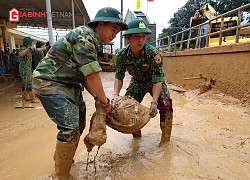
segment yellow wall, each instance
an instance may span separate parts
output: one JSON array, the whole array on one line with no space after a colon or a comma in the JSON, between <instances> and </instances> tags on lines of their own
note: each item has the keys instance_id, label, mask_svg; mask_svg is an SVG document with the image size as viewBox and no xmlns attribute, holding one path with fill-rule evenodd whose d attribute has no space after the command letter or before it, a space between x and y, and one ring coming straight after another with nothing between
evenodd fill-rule
<instances>
[{"instance_id":1,"label":"yellow wall","mask_svg":"<svg viewBox=\"0 0 250 180\"><path fill-rule=\"evenodd\" d=\"M247 97L250 98L250 43L237 43L239 44L228 45L198 49L189 50L183 51L171 52L163 53L164 65L164 71L166 75L168 82L172 82L177 85L190 89L194 89L199 87L204 80L200 79L186 80L183 78L198 77L200 73L208 78L209 81L213 77L216 81L215 87L222 92L237 98L243 98Z\"/></svg>"}]
</instances>

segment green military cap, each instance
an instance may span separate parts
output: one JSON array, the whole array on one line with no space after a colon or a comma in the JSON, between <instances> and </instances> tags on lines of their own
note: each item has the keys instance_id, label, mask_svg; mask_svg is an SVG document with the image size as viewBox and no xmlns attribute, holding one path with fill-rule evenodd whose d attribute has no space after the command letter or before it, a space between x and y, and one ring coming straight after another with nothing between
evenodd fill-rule
<instances>
[{"instance_id":1,"label":"green military cap","mask_svg":"<svg viewBox=\"0 0 250 180\"><path fill-rule=\"evenodd\" d=\"M43 46L45 44L43 42L39 41L36 43L36 48L39 48Z\"/></svg>"},{"instance_id":2,"label":"green military cap","mask_svg":"<svg viewBox=\"0 0 250 180\"><path fill-rule=\"evenodd\" d=\"M101 9L97 12L97 13L94 19L88 23L88 27L89 26L93 28L97 22L111 22L119 24L121 27L121 31L129 29L128 28L127 23L123 22L121 13L116 9L111 7L106 7Z\"/></svg>"},{"instance_id":3,"label":"green military cap","mask_svg":"<svg viewBox=\"0 0 250 180\"><path fill-rule=\"evenodd\" d=\"M23 46L25 46L29 44L32 44L33 40L29 37L25 37L23 40Z\"/></svg>"},{"instance_id":4,"label":"green military cap","mask_svg":"<svg viewBox=\"0 0 250 180\"><path fill-rule=\"evenodd\" d=\"M150 29L149 29L147 24L143 19L139 18L136 18L132 20L128 23L128 30L127 30L123 33L124 37L125 35L134 34L150 34L152 33Z\"/></svg>"}]
</instances>

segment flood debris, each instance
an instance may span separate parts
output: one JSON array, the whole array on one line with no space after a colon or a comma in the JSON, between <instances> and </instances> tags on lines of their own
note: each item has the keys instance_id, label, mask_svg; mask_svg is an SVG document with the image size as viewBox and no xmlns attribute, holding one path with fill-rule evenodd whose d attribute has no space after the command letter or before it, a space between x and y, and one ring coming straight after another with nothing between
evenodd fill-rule
<instances>
[{"instance_id":1,"label":"flood debris","mask_svg":"<svg viewBox=\"0 0 250 180\"><path fill-rule=\"evenodd\" d=\"M202 73L199 73L199 76L195 77L182 78L185 80L192 80L199 79L203 79L206 81L202 83L199 87L199 91L198 95L200 95L206 92L212 88L213 87L214 87L216 81L215 78L211 78L208 82L208 78L207 76L203 76Z\"/></svg>"},{"instance_id":2,"label":"flood debris","mask_svg":"<svg viewBox=\"0 0 250 180\"><path fill-rule=\"evenodd\" d=\"M216 80L213 78L211 79L210 80L205 82L201 84L199 88L199 92L198 95L200 95L206 92L212 88L213 87L214 87Z\"/></svg>"},{"instance_id":3,"label":"flood debris","mask_svg":"<svg viewBox=\"0 0 250 180\"><path fill-rule=\"evenodd\" d=\"M184 78L182 79L187 80L200 79L204 79L206 82L207 78L207 77L202 75L202 72L201 74L200 72L198 77L194 77Z\"/></svg>"},{"instance_id":4,"label":"flood debris","mask_svg":"<svg viewBox=\"0 0 250 180\"><path fill-rule=\"evenodd\" d=\"M175 86L171 87L168 89L171 90L175 91L179 93L184 93L188 91L188 90L185 89L181 87Z\"/></svg>"}]
</instances>

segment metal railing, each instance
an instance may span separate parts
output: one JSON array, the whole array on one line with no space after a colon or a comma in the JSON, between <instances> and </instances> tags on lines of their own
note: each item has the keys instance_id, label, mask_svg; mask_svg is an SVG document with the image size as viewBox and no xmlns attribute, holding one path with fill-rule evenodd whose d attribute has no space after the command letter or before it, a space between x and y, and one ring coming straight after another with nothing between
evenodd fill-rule
<instances>
[{"instance_id":1,"label":"metal railing","mask_svg":"<svg viewBox=\"0 0 250 180\"><path fill-rule=\"evenodd\" d=\"M205 22L172 35L159 38L155 41L149 43L155 46L159 49L164 52L169 51L181 51L192 48L193 49L206 47L210 47L210 37L217 36L219 37L218 41L218 45L222 45L223 37L225 37L225 33L236 31L234 43L238 43L240 38L244 36L250 36L250 17L248 17L248 21L245 25L241 23L242 19L242 15L243 11L248 12L247 15L250 15L250 3L220 15L215 18L209 20ZM231 27L224 27L225 23L224 19L228 17L237 17L237 22L235 26ZM211 31L212 27L212 23L219 20L220 22L220 29L214 32ZM242 32L242 30L247 30L247 33Z\"/></svg>"}]
</instances>

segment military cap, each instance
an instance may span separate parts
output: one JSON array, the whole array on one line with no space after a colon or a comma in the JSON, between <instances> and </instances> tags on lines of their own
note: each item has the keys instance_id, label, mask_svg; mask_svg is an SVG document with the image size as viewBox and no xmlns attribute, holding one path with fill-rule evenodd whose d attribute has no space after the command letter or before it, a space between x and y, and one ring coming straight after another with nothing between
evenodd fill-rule
<instances>
[{"instance_id":1,"label":"military cap","mask_svg":"<svg viewBox=\"0 0 250 180\"><path fill-rule=\"evenodd\" d=\"M39 48L43 46L45 44L43 42L39 41L36 43L36 48Z\"/></svg>"},{"instance_id":2,"label":"military cap","mask_svg":"<svg viewBox=\"0 0 250 180\"><path fill-rule=\"evenodd\" d=\"M23 40L23 46L25 46L29 44L32 44L33 41L31 37L25 37Z\"/></svg>"},{"instance_id":3,"label":"military cap","mask_svg":"<svg viewBox=\"0 0 250 180\"><path fill-rule=\"evenodd\" d=\"M127 23L123 22L121 13L116 9L111 7L106 7L101 9L97 12L97 13L94 19L88 23L88 27L89 26L93 28L97 22L111 22L119 24L121 27L121 31L129 29L128 28Z\"/></svg>"},{"instance_id":4,"label":"military cap","mask_svg":"<svg viewBox=\"0 0 250 180\"><path fill-rule=\"evenodd\" d=\"M143 19L139 18L136 18L132 20L128 23L128 30L127 30L123 33L124 37L125 35L134 34L150 34L152 33L150 29L149 29L147 24Z\"/></svg>"}]
</instances>

